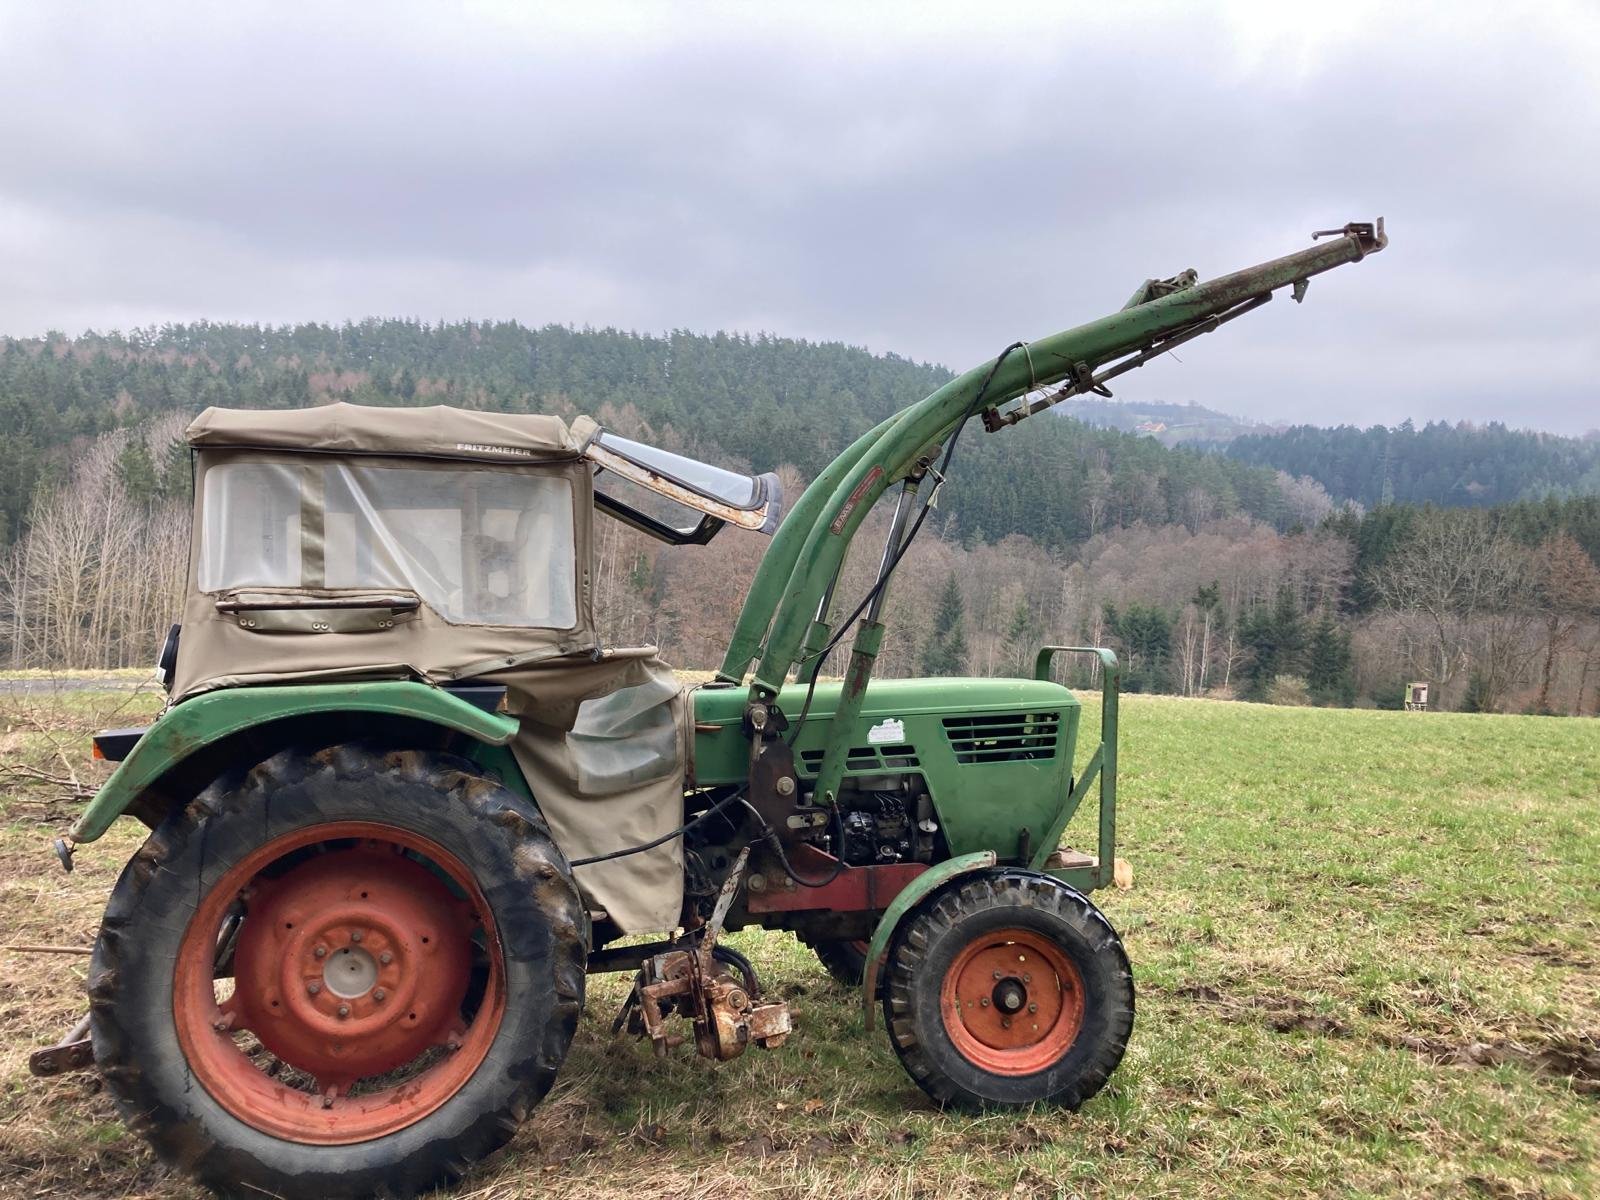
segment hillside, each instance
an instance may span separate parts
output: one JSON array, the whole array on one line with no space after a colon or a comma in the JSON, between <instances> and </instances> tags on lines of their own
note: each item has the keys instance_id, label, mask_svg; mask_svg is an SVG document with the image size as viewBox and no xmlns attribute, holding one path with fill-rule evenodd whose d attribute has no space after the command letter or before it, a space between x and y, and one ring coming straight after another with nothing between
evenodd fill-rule
<instances>
[{"instance_id":1,"label":"hillside","mask_svg":"<svg viewBox=\"0 0 1600 1200\"><path fill-rule=\"evenodd\" d=\"M767 336L674 332L664 336L487 322L432 325L398 319L351 324L269 328L205 323L116 335L0 341L0 547L16 536L38 484L59 480L75 441L168 411L196 412L204 406L293 407L340 399L369 404L446 404L509 411L589 412L719 461L768 470L787 463L811 478L853 438L890 413L931 392L952 376L945 368L848 347ZM945 532L969 544L1023 532L1049 548L1076 544L1102 530L1141 522L1161 524L1243 514L1283 527L1307 517L1296 497L1286 496L1273 471L1216 456L1166 449L1147 439L1064 421L1038 420L994 437L968 436L957 475L944 498Z\"/></svg>"},{"instance_id":2,"label":"hillside","mask_svg":"<svg viewBox=\"0 0 1600 1200\"><path fill-rule=\"evenodd\" d=\"M1123 653L1129 689L1331 703L1395 703L1406 680L1431 678L1447 707L1593 713L1600 696L1600 497L1525 499L1488 509L1394 504L1339 511L1319 482L1234 457L1048 417L990 436L968 433L939 508L889 595L882 675L1025 672L1038 643L1109 643ZM675 333L662 337L557 327L376 321L336 328L173 327L134 335L0 342L0 515L10 536L0 547L0 662L23 667L119 667L150 661L180 600L188 540L190 465L178 435L187 416L206 404L282 407L345 399L377 405L448 404L515 411L590 412L616 430L721 463L787 471L791 487L814 475L857 433L948 380L945 369L842 346L776 338ZM656 643L681 667L715 667L762 547L759 539L728 536L700 553L676 554L608 522L593 586L605 630L622 644ZM840 596L860 596L869 585L882 525L870 530L840 576Z\"/></svg>"},{"instance_id":3,"label":"hillside","mask_svg":"<svg viewBox=\"0 0 1600 1200\"><path fill-rule=\"evenodd\" d=\"M1394 429L1382 426L1322 428L1304 425L1277 432L1250 433L1232 440L1226 452L1233 460L1315 479L1338 500L1352 500L1368 507L1386 503L1427 504L1454 507L1491 507L1518 501L1600 494L1600 435L1573 438L1509 428L1502 424L1430 423L1418 429L1408 421Z\"/></svg>"},{"instance_id":4,"label":"hillside","mask_svg":"<svg viewBox=\"0 0 1600 1200\"><path fill-rule=\"evenodd\" d=\"M1061 403L1056 412L1092 426L1148 436L1167 446L1190 444L1212 447L1224 445L1241 435L1267 431L1270 427L1196 404L1110 400L1093 397L1080 397Z\"/></svg>"}]
</instances>

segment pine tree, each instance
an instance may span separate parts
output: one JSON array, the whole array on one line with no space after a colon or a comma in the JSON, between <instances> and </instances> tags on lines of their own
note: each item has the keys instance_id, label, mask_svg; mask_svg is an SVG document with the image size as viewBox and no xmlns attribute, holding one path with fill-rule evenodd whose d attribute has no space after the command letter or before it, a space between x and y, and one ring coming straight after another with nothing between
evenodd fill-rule
<instances>
[{"instance_id":1,"label":"pine tree","mask_svg":"<svg viewBox=\"0 0 1600 1200\"><path fill-rule=\"evenodd\" d=\"M1307 683L1314 704L1349 706L1354 700L1355 689L1352 668L1352 653L1349 634L1339 629L1331 616L1325 613L1312 630L1308 652Z\"/></svg>"},{"instance_id":2,"label":"pine tree","mask_svg":"<svg viewBox=\"0 0 1600 1200\"><path fill-rule=\"evenodd\" d=\"M118 457L116 470L118 477L130 499L139 504L147 504L159 495L161 483L153 460L144 442L136 437L130 438Z\"/></svg>"},{"instance_id":3,"label":"pine tree","mask_svg":"<svg viewBox=\"0 0 1600 1200\"><path fill-rule=\"evenodd\" d=\"M1036 649L1035 643L1038 639L1032 612L1025 595L1018 599L1006 632L1004 644L1007 666L1020 674L1027 672Z\"/></svg>"},{"instance_id":4,"label":"pine tree","mask_svg":"<svg viewBox=\"0 0 1600 1200\"><path fill-rule=\"evenodd\" d=\"M1130 692L1171 692L1171 622L1166 612L1157 607L1134 603L1121 610L1109 604L1104 607L1105 626L1118 643L1125 659L1123 667L1123 687Z\"/></svg>"},{"instance_id":5,"label":"pine tree","mask_svg":"<svg viewBox=\"0 0 1600 1200\"><path fill-rule=\"evenodd\" d=\"M967 647L964 634L964 605L955 574L951 572L940 595L933 630L922 654L922 671L929 676L948 676L960 674L966 667Z\"/></svg>"}]
</instances>

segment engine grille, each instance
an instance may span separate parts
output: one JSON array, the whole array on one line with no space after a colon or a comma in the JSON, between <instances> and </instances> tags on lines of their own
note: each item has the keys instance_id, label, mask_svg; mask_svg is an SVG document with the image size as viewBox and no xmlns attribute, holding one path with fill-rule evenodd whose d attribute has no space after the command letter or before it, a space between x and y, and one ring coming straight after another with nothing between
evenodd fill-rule
<instances>
[{"instance_id":1,"label":"engine grille","mask_svg":"<svg viewBox=\"0 0 1600 1200\"><path fill-rule=\"evenodd\" d=\"M1061 714L1057 712L1035 713L988 714L946 717L942 721L944 732L959 763L968 764L1049 759L1056 755L1061 734Z\"/></svg>"},{"instance_id":2,"label":"engine grille","mask_svg":"<svg viewBox=\"0 0 1600 1200\"><path fill-rule=\"evenodd\" d=\"M847 770L860 771L897 771L920 767L920 762L913 746L906 744L854 747L848 751L845 766ZM802 751L799 757L802 770L809 775L815 775L820 767L826 751L820 748Z\"/></svg>"}]
</instances>

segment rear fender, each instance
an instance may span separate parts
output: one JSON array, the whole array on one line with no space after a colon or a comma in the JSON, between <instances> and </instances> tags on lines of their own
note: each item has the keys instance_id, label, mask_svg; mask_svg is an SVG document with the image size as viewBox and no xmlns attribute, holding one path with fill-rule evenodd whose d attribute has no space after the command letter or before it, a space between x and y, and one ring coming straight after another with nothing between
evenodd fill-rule
<instances>
[{"instance_id":1,"label":"rear fender","mask_svg":"<svg viewBox=\"0 0 1600 1200\"><path fill-rule=\"evenodd\" d=\"M993 851L980 851L949 859L932 867L918 876L895 897L880 919L867 951L863 982L863 1011L865 1027L871 1029L880 968L895 930L911 910L927 897L953 879L969 872L987 869L996 865L997 857Z\"/></svg>"},{"instance_id":2,"label":"rear fender","mask_svg":"<svg viewBox=\"0 0 1600 1200\"><path fill-rule=\"evenodd\" d=\"M441 689L417 682L389 681L340 684L237 688L206 693L168 709L140 739L93 798L68 834L71 841L79 844L96 840L152 786L196 753L244 731L281 720L326 714L353 714L401 718L436 725L497 747L509 742L519 726L515 719L486 711Z\"/></svg>"}]
</instances>

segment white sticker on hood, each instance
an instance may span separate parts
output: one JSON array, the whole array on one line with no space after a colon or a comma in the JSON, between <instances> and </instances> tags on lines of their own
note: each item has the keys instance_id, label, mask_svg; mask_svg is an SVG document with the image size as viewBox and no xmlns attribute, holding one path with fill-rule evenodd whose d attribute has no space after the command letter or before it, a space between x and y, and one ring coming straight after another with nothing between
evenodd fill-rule
<instances>
[{"instance_id":1,"label":"white sticker on hood","mask_svg":"<svg viewBox=\"0 0 1600 1200\"><path fill-rule=\"evenodd\" d=\"M869 728L867 735L867 740L870 745L905 742L905 730L903 720L887 718L880 723Z\"/></svg>"}]
</instances>

